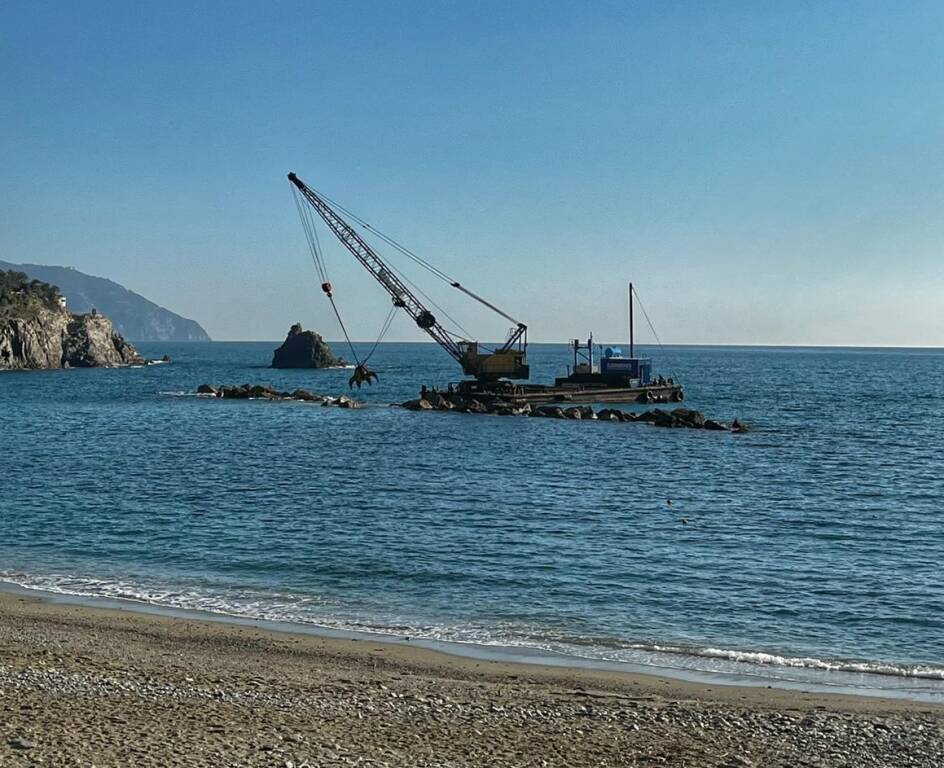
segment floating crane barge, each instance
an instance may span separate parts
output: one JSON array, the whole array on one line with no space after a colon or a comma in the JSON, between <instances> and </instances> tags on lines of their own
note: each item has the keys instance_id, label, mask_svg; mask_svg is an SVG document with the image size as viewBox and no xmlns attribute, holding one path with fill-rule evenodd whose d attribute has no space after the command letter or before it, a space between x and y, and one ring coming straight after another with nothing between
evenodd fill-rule
<instances>
[{"instance_id":1,"label":"floating crane barge","mask_svg":"<svg viewBox=\"0 0 944 768\"><path fill-rule=\"evenodd\" d=\"M557 402L580 403L606 402L611 403L680 401L684 397L681 384L671 379L653 378L651 359L635 357L633 322L633 285L629 284L629 356L625 358L619 348L609 347L603 351L598 364L594 364L592 336L585 345L576 340L571 342L575 361L567 376L556 378L553 385L516 383L530 378L530 367L527 361L527 326L459 283L363 221L357 220L388 243L447 282L453 288L472 298L513 324L505 343L494 350L448 330L407 285L396 270L384 262L358 231L335 210L325 197L315 192L292 172L287 176L297 194L296 202L316 264L322 276L322 289L329 299L346 336L346 331L333 298L332 285L328 282L312 220L306 217L302 200L315 211L341 243L391 296L393 308L405 311L419 327L457 361L467 378L438 393L453 401L472 399L484 402L527 403L536 404ZM366 361L358 361L359 381L370 381ZM429 391L424 386L421 395Z\"/></svg>"}]
</instances>

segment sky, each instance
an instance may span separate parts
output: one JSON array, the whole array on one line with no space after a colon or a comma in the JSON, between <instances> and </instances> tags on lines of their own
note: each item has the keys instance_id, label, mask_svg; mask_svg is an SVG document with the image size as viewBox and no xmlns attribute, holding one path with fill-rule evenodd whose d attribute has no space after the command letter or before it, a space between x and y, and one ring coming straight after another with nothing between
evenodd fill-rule
<instances>
[{"instance_id":1,"label":"sky","mask_svg":"<svg viewBox=\"0 0 944 768\"><path fill-rule=\"evenodd\" d=\"M944 346L944 5L934 2L438 2L9 2L0 6L0 260L68 265L112 279L200 323L217 340L278 340L296 320L337 340L338 325L320 289L285 174L291 171L528 325L531 341L562 341L577 336L617 342L626 336L626 282L632 280L664 343ZM391 305L385 293L322 228L326 261L340 311L354 339L374 340ZM380 250L477 338L502 338L509 323L386 250ZM394 321L388 340L423 339L404 314ZM653 339L649 328L638 326L640 342Z\"/></svg>"}]
</instances>

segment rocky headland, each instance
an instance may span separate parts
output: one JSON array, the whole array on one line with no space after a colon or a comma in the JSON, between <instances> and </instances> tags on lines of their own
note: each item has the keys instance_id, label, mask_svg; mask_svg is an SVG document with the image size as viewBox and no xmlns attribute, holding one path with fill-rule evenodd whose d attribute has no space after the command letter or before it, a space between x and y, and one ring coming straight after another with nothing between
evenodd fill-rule
<instances>
[{"instance_id":1,"label":"rocky headland","mask_svg":"<svg viewBox=\"0 0 944 768\"><path fill-rule=\"evenodd\" d=\"M342 366L346 364L343 359L335 357L326 341L316 332L304 330L300 323L295 323L290 329L285 341L273 354L272 368L322 368Z\"/></svg>"},{"instance_id":2,"label":"rocky headland","mask_svg":"<svg viewBox=\"0 0 944 768\"><path fill-rule=\"evenodd\" d=\"M112 367L146 363L135 348L116 332L107 318L97 313L73 314L66 308L65 303L56 287L36 280L30 281L25 274L16 272L0 272L0 369L17 370L65 368L72 367Z\"/></svg>"}]
</instances>

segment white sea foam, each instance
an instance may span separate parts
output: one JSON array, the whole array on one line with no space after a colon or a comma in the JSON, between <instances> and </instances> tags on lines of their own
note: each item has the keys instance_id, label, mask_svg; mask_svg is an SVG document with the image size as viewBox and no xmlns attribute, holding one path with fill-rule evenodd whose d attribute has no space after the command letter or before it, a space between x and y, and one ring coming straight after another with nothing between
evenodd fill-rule
<instances>
[{"instance_id":1,"label":"white sea foam","mask_svg":"<svg viewBox=\"0 0 944 768\"><path fill-rule=\"evenodd\" d=\"M717 659L752 665L853 673L870 674L933 680L944 680L944 668L924 665L900 665L876 662L848 660L826 660L810 657L794 657L757 651L711 648L689 648L678 646L661 646L652 644L647 646L641 645L634 646L639 649L655 652L687 655L710 659Z\"/></svg>"},{"instance_id":2,"label":"white sea foam","mask_svg":"<svg viewBox=\"0 0 944 768\"><path fill-rule=\"evenodd\" d=\"M783 655L767 652L709 647L701 648L667 644L626 642L613 638L570 637L553 633L527 632L510 625L490 627L475 625L455 626L423 625L390 617L377 621L318 596L240 590L238 598L200 589L138 584L122 581L54 574L35 575L0 570L0 580L26 588L75 597L114 599L173 609L195 610L218 615L380 635L401 636L472 646L527 649L594 661L624 663L687 671L768 677L772 680L794 680L787 673L791 670L812 674L797 679L814 682L817 678L828 684L833 675L860 675L944 682L944 667ZM875 688L885 687L876 681Z\"/></svg>"}]
</instances>

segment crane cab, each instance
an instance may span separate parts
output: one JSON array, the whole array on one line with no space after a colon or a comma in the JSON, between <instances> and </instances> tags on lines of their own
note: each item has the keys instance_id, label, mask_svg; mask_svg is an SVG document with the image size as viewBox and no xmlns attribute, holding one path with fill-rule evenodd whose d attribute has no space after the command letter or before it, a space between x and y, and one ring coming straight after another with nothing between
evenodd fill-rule
<instances>
[{"instance_id":1,"label":"crane cab","mask_svg":"<svg viewBox=\"0 0 944 768\"><path fill-rule=\"evenodd\" d=\"M496 380L500 378L517 379L528 379L530 374L525 348L516 348L500 349L490 353L483 354L479 353L479 343L472 341L458 342L461 355L461 365L465 374L486 380Z\"/></svg>"}]
</instances>

